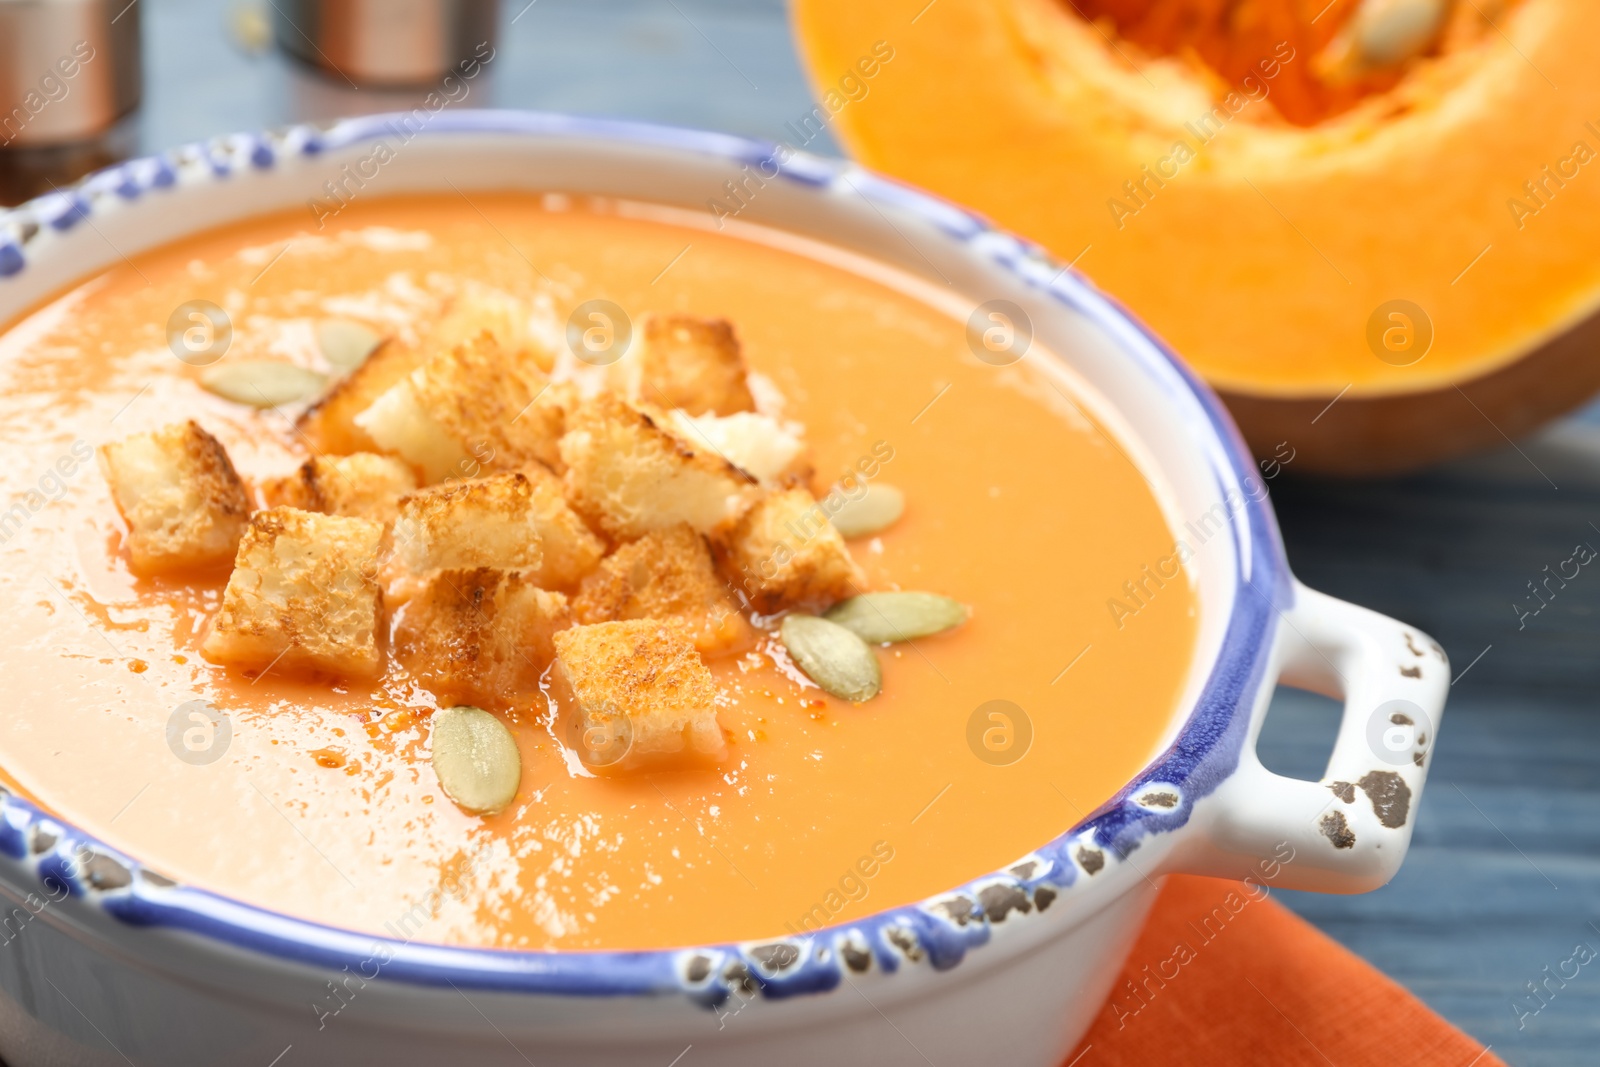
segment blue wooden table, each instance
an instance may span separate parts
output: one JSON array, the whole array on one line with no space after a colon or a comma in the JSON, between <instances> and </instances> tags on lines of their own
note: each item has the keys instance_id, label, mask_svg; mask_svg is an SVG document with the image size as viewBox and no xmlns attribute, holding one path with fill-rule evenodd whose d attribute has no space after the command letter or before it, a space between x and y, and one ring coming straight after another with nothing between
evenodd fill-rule
<instances>
[{"instance_id":1,"label":"blue wooden table","mask_svg":"<svg viewBox=\"0 0 1600 1067\"><path fill-rule=\"evenodd\" d=\"M1563 1065L1600 1060L1600 961L1533 1001L1528 991L1586 944L1600 951L1600 673L1600 573L1586 570L1535 616L1520 618L1513 604L1528 605L1528 586L1586 542L1600 548L1600 414L1569 419L1531 443L1404 480L1356 485L1295 480L1291 471L1271 484L1292 559L1308 584L1422 626L1445 644L1457 672L1410 858L1394 884L1366 896L1342 898L1284 892L1282 899L1516 1065ZM471 103L626 116L771 138L812 106L779 0L507 0L500 53ZM143 0L149 93L137 126L141 145L150 151L223 133L395 103L356 94L299 72L271 51L252 54L229 28L238 6L225 0ZM1282 773L1317 778L1332 742L1336 709L1322 698L1280 692L1262 740L1263 759ZM822 139L811 150L837 151Z\"/></svg>"}]
</instances>

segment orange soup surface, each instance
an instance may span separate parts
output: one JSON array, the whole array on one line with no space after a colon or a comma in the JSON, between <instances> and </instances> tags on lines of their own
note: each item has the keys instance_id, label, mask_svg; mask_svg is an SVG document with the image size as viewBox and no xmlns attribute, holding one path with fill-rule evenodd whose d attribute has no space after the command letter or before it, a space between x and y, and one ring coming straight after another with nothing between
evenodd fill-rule
<instances>
[{"instance_id":1,"label":"orange soup surface","mask_svg":"<svg viewBox=\"0 0 1600 1067\"><path fill-rule=\"evenodd\" d=\"M0 338L0 682L0 763L6 783L168 876L308 920L429 942L522 949L642 949L777 936L923 899L1019 859L1099 806L1156 754L1184 687L1197 635L1196 595L1186 576L1169 582L1132 615L1107 604L1175 543L1162 507L1085 394L1038 345L1012 366L989 366L968 350L964 305L908 277L748 225L719 231L686 212L552 196L474 194L356 201L318 232L301 211L253 220L132 257L14 321ZM876 479L904 491L906 513L882 534L849 543L872 589L929 590L970 605L970 620L947 634L881 647L882 693L855 705L810 686L765 635L750 651L711 659L726 757L601 776L585 770L536 706L501 713L522 752L522 783L510 807L485 818L464 813L445 795L429 763L432 696L393 663L377 682L330 682L227 669L201 657L227 576L140 578L129 569L124 529L92 449L188 417L221 439L246 483L291 471L310 454L290 411L244 407L208 392L168 345L168 319L182 303L206 299L227 310L234 334L224 360L275 358L317 367L316 324L335 316L407 339L469 281L523 295L558 344L577 305L603 298L637 316L653 309L729 319L751 366L805 430L820 487L874 459ZM213 728L183 714L197 700L221 713Z\"/></svg>"}]
</instances>

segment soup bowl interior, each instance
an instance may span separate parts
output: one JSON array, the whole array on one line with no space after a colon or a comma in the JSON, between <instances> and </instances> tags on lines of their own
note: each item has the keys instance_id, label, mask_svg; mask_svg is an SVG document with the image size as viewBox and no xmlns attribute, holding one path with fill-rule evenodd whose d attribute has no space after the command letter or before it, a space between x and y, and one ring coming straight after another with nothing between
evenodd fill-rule
<instances>
[{"instance_id":1,"label":"soup bowl interior","mask_svg":"<svg viewBox=\"0 0 1600 1067\"><path fill-rule=\"evenodd\" d=\"M0 884L13 898L48 876L73 889L75 913L60 951L89 965L107 951L198 985L214 984L267 1007L227 1009L236 1031L264 1035L301 1000L306 973L381 973L383 992L354 997L350 1017L364 1018L363 1049L376 1048L373 1026L461 1036L485 1019L574 1048L633 1042L640 1048L704 1033L705 1006L722 1012L750 996L786 1004L746 1032L803 1034L819 1020L926 1005L917 1025L939 1029L937 988L986 980L1000 1003L1054 982L1050 1023L1024 1039L1020 1062L1045 1063L1071 1044L1105 994L1162 872L1250 873L1289 818L1250 813L1293 799L1293 841L1307 851L1319 841L1315 808L1329 793L1294 792L1258 767L1250 747L1278 673L1350 697L1369 660L1399 647L1398 624L1339 612L1294 584L1285 561L1261 475L1215 397L1136 321L1075 271L963 210L846 164L723 135L540 114L459 112L426 116L382 116L221 140L122 165L0 218L0 321L10 321L74 282L139 251L262 213L303 206L309 230L344 197L521 190L616 198L686 225L729 231L754 224L781 233L797 250L868 274L888 268L917 280L922 298L967 323L971 339L996 324L1011 331L1009 344L1047 352L1121 452L1147 477L1198 591L1199 635L1183 694L1147 767L1104 805L1006 870L808 938L651 952L525 953L397 942L294 920L168 880L17 797L6 797L0 847L10 860ZM1411 827L1405 823L1381 860L1371 860L1377 841L1298 865L1282 884L1365 889L1398 862ZM1332 770L1361 771L1360 724L1347 715ZM622 1016L593 1005L595 996L641 998ZM1414 696L1437 716L1436 670ZM844 998L845 983L875 989L872 1005ZM1306 611L1300 638L1284 639L1283 620ZM872 968L853 971L850 947L872 956ZM1040 507L1093 509L1094 501L1058 500ZM1320 672L1307 649L1348 671ZM1061 940L1072 936L1077 963L1062 962ZM472 991L471 1012L450 999ZM1404 779L1420 789L1421 762ZM701 1006L686 1023L683 1003Z\"/></svg>"}]
</instances>

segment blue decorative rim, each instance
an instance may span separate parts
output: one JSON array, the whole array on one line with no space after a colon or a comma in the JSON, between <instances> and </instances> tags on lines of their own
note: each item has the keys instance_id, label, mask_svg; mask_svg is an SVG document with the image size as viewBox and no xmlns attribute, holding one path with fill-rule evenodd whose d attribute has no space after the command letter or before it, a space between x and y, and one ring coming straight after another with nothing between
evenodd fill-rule
<instances>
[{"instance_id":1,"label":"blue decorative rim","mask_svg":"<svg viewBox=\"0 0 1600 1067\"><path fill-rule=\"evenodd\" d=\"M1042 911L1088 873L1074 851L1090 847L1123 859L1149 834L1173 831L1187 823L1197 800L1211 793L1237 766L1255 697L1264 679L1273 637L1273 616L1292 603L1292 582L1270 505L1244 488L1256 473L1252 458L1216 395L1126 309L1035 245L1003 232L965 209L855 166L740 137L642 123L516 111L465 111L433 114L422 137L497 133L546 140L565 136L663 148L750 166L822 192L847 186L876 207L911 214L1102 328L1159 389L1184 407L1223 499L1244 501L1227 509L1239 580L1218 658L1188 718L1171 746L1094 813L1018 863L938 896L825 929L805 939L631 952L516 951L421 944L363 934L296 919L171 881L0 788L0 851L20 862L32 857L38 878L97 901L106 912L130 924L179 929L273 956L335 970L369 961L379 946L391 957L383 976L413 983L524 993L609 996L680 993L713 1007L753 983L769 999L829 990L841 983L845 969L897 971L902 961L926 957L937 970L955 966L1013 912ZM253 135L234 135L123 163L0 215L0 283L26 268L26 246L41 229L68 230L106 199L125 202L179 186L193 175L222 181L239 171L270 169L282 158L343 148L396 134L399 115L380 115ZM1142 804L1137 795L1154 787L1176 796L1167 806Z\"/></svg>"}]
</instances>

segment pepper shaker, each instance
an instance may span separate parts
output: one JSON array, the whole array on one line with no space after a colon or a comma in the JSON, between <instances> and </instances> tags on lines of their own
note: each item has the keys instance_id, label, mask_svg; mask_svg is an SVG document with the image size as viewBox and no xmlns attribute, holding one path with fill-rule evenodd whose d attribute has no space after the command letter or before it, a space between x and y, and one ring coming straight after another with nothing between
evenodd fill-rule
<instances>
[{"instance_id":1,"label":"pepper shaker","mask_svg":"<svg viewBox=\"0 0 1600 1067\"><path fill-rule=\"evenodd\" d=\"M274 32L279 46L298 60L319 69L333 79L364 88L392 88L436 85L449 75L492 54L498 20L498 0L274 0Z\"/></svg>"},{"instance_id":2,"label":"pepper shaker","mask_svg":"<svg viewBox=\"0 0 1600 1067\"><path fill-rule=\"evenodd\" d=\"M16 203L127 156L135 141L128 117L141 103L141 12L138 0L0 0L0 204Z\"/></svg>"}]
</instances>

